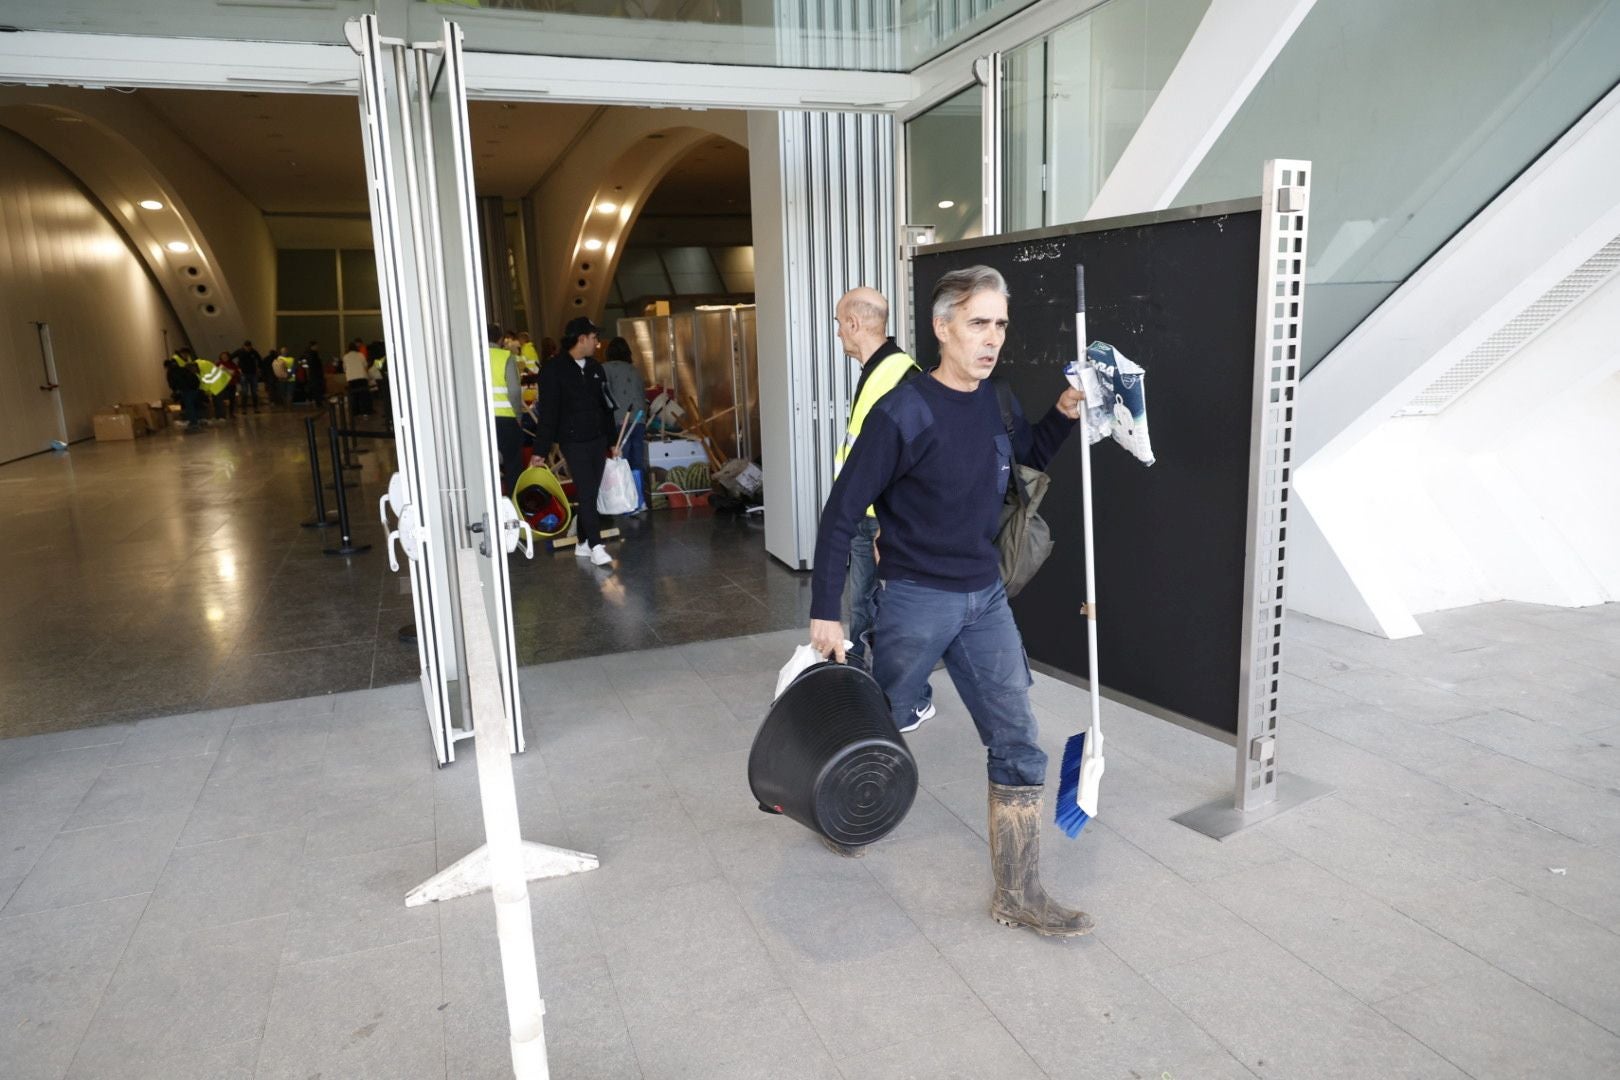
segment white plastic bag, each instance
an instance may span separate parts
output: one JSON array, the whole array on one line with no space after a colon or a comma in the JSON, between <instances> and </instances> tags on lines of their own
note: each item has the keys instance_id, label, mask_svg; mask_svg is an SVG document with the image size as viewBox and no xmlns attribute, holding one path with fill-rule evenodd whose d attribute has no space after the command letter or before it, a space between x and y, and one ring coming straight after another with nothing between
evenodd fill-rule
<instances>
[{"instance_id":1,"label":"white plastic bag","mask_svg":"<svg viewBox=\"0 0 1620 1080\"><path fill-rule=\"evenodd\" d=\"M809 644L797 646L789 660L780 670L774 694L773 701L782 694L798 675L810 667L826 659ZM854 643L845 639L844 646L847 651Z\"/></svg>"},{"instance_id":2,"label":"white plastic bag","mask_svg":"<svg viewBox=\"0 0 1620 1080\"><path fill-rule=\"evenodd\" d=\"M608 515L620 515L632 513L639 505L640 501L630 463L621 456L606 460L601 486L597 498L597 512Z\"/></svg>"},{"instance_id":3,"label":"white plastic bag","mask_svg":"<svg viewBox=\"0 0 1620 1080\"><path fill-rule=\"evenodd\" d=\"M1084 364L1069 363L1064 370L1070 385L1084 393L1086 401L1086 425L1089 442L1093 444L1110 436L1145 465L1154 465L1155 458L1152 450L1145 408L1145 370L1105 342L1097 341L1088 346Z\"/></svg>"}]
</instances>

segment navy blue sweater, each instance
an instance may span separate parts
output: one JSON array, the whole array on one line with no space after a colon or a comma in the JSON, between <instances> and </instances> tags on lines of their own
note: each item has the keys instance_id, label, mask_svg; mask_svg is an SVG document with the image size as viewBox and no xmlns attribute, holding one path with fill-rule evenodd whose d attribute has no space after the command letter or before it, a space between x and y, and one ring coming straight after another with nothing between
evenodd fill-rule
<instances>
[{"instance_id":1,"label":"navy blue sweater","mask_svg":"<svg viewBox=\"0 0 1620 1080\"><path fill-rule=\"evenodd\" d=\"M850 540L866 506L874 505L880 529L878 576L887 580L905 579L946 591L972 593L997 581L1000 560L994 542L1013 460L1043 470L1076 424L1054 408L1032 429L1013 399L1013 440L1005 433L994 385L986 379L972 392L955 391L930 376L912 379L885 395L871 411L825 505L818 530L812 586L812 619L839 620Z\"/></svg>"}]
</instances>

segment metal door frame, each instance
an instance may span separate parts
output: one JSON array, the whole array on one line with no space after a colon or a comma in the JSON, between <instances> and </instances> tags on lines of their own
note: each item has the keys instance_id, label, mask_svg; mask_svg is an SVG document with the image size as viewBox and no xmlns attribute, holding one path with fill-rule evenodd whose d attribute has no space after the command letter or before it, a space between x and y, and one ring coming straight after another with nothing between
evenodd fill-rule
<instances>
[{"instance_id":1,"label":"metal door frame","mask_svg":"<svg viewBox=\"0 0 1620 1080\"><path fill-rule=\"evenodd\" d=\"M485 303L480 234L474 184L461 27L445 20L435 69L429 50L415 46L416 88L421 124L426 206L432 210L433 300L443 336L441 362L434 366L441 377L459 472L450 475L461 484L447 499L450 515L458 520L457 547L471 547L478 535L479 565L513 753L522 752L524 747L507 552L514 546L508 533L517 518L501 490L501 477L492 408L493 381L485 332Z\"/></svg>"},{"instance_id":2,"label":"metal door frame","mask_svg":"<svg viewBox=\"0 0 1620 1080\"><path fill-rule=\"evenodd\" d=\"M57 427L60 442L65 445L71 441L62 397L59 373L55 360L49 322L34 322L39 342L46 383L39 388L51 394L52 400L57 420Z\"/></svg>"},{"instance_id":3,"label":"metal door frame","mask_svg":"<svg viewBox=\"0 0 1620 1080\"><path fill-rule=\"evenodd\" d=\"M427 537L419 558L408 558L423 691L437 758L441 766L455 760L455 742L467 733L457 722L467 715L463 657L455 630L459 614L443 529L434 527L440 464L429 403L431 382L425 361L427 334L418 305L405 302L421 284L422 271L412 239L417 225L415 204L402 201L396 177L404 171L411 154L408 116L404 113L397 66L388 62L374 16L357 21L351 42L360 58L359 105L389 370L390 398L399 463L410 501L425 522Z\"/></svg>"}]
</instances>

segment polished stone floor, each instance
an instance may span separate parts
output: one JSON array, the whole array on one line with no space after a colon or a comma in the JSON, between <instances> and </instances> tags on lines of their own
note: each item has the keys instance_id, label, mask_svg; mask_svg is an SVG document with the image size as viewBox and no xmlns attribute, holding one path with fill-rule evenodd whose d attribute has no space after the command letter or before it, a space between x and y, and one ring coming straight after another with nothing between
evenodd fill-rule
<instances>
[{"instance_id":1,"label":"polished stone floor","mask_svg":"<svg viewBox=\"0 0 1620 1080\"><path fill-rule=\"evenodd\" d=\"M1336 792L1220 843L1184 829L1171 816L1229 791L1232 749L1111 703L1101 814L1074 842L1045 830L1047 883L1097 916L1094 936L1064 943L1004 929L988 920L982 752L949 681L936 678L939 715L910 737L923 785L907 821L859 861L837 859L791 821L759 814L744 779L748 745L798 629L529 666L522 674L530 751L513 761L526 836L598 853L601 869L532 886L552 1076L574 1080L900 1080L1158 1080L1620 1077L1620 604L1576 611L1496 604L1423 618L1424 637L1389 643L1298 616L1288 620L1280 763ZM472 755L436 771L416 690L398 686L0 740L0 1073L9 1079L495 1078L510 1075L492 911L487 895L406 910L405 891L480 842ZM1078 691L1040 676L1032 693L1047 747L1055 754L1085 713Z\"/></svg>"},{"instance_id":2,"label":"polished stone floor","mask_svg":"<svg viewBox=\"0 0 1620 1080\"><path fill-rule=\"evenodd\" d=\"M314 515L302 411L251 414L186 437L175 428L131 442L77 443L68 454L44 455L0 466L0 679L0 738L414 682L419 667L414 646L400 644L398 630L412 621L408 576L389 571L376 506L393 466L390 442L364 441L350 506L354 537L372 550L346 558L323 555L338 530L301 528ZM661 512L627 525L611 571L582 565L566 551L513 562L515 624L520 664L802 626L808 619L808 581L766 558L760 524L689 510Z\"/></svg>"}]
</instances>

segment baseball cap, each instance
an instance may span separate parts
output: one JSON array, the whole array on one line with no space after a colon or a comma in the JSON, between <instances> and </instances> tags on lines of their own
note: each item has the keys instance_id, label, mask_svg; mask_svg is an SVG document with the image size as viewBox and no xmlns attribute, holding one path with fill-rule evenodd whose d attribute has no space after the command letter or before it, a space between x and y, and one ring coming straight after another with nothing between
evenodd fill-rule
<instances>
[{"instance_id":1,"label":"baseball cap","mask_svg":"<svg viewBox=\"0 0 1620 1080\"><path fill-rule=\"evenodd\" d=\"M575 318L568 323L564 331L564 337L580 337L591 334L601 335L601 328L595 324L587 317L582 316Z\"/></svg>"}]
</instances>

